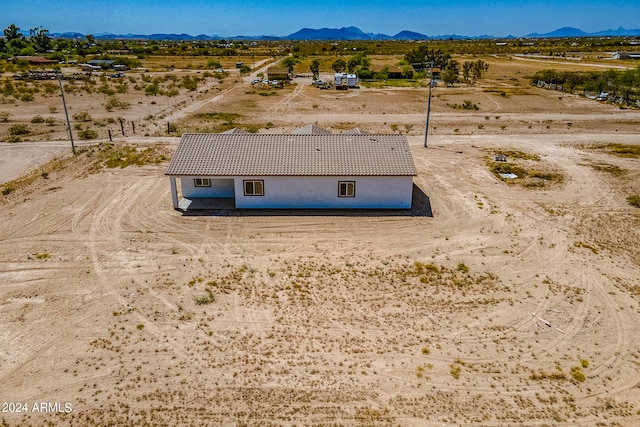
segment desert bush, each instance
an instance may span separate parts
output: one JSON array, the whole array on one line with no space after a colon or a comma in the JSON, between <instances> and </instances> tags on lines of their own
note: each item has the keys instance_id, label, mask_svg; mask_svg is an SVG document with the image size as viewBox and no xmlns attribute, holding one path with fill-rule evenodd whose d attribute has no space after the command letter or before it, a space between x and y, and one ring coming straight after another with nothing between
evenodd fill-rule
<instances>
[{"instance_id":1,"label":"desert bush","mask_svg":"<svg viewBox=\"0 0 640 427\"><path fill-rule=\"evenodd\" d=\"M32 132L26 124L18 124L11 126L9 129L9 134L13 136L30 134L28 133Z\"/></svg>"},{"instance_id":2,"label":"desert bush","mask_svg":"<svg viewBox=\"0 0 640 427\"><path fill-rule=\"evenodd\" d=\"M54 84L50 82L45 82L43 86L43 90L46 95L51 95L55 93L59 90L57 85Z\"/></svg>"},{"instance_id":3,"label":"desert bush","mask_svg":"<svg viewBox=\"0 0 640 427\"><path fill-rule=\"evenodd\" d=\"M84 111L83 112L77 113L72 116L74 120L83 121L83 122L90 121L92 120L90 115L88 112Z\"/></svg>"},{"instance_id":4,"label":"desert bush","mask_svg":"<svg viewBox=\"0 0 640 427\"><path fill-rule=\"evenodd\" d=\"M0 111L0 122L8 122L10 117L11 117L12 113L5 111Z\"/></svg>"},{"instance_id":5,"label":"desert bush","mask_svg":"<svg viewBox=\"0 0 640 427\"><path fill-rule=\"evenodd\" d=\"M455 379L459 379L461 371L461 366L458 364L451 364L450 367L450 372L451 376Z\"/></svg>"},{"instance_id":6,"label":"desert bush","mask_svg":"<svg viewBox=\"0 0 640 427\"><path fill-rule=\"evenodd\" d=\"M196 78L192 78L189 76L184 76L182 82L182 86L186 89L190 91L195 91L197 88L198 81Z\"/></svg>"},{"instance_id":7,"label":"desert bush","mask_svg":"<svg viewBox=\"0 0 640 427\"><path fill-rule=\"evenodd\" d=\"M636 194L635 194L628 197L627 196L627 201L629 205L640 208L640 195Z\"/></svg>"},{"instance_id":8,"label":"desert bush","mask_svg":"<svg viewBox=\"0 0 640 427\"><path fill-rule=\"evenodd\" d=\"M115 109L127 109L131 106L128 102L122 101L116 97L115 96L111 96L105 105L105 109L110 112L114 110Z\"/></svg>"},{"instance_id":9,"label":"desert bush","mask_svg":"<svg viewBox=\"0 0 640 427\"><path fill-rule=\"evenodd\" d=\"M203 296L195 297L195 304L198 305L206 305L211 303L215 301L215 296L214 296L212 291L208 288L206 289L207 295Z\"/></svg>"},{"instance_id":10,"label":"desert bush","mask_svg":"<svg viewBox=\"0 0 640 427\"><path fill-rule=\"evenodd\" d=\"M98 88L98 91L109 96L111 96L115 94L115 90L105 83Z\"/></svg>"},{"instance_id":11,"label":"desert bush","mask_svg":"<svg viewBox=\"0 0 640 427\"><path fill-rule=\"evenodd\" d=\"M579 382L583 382L587 379L586 378L585 374L581 371L581 366L575 366L571 368L570 373L570 374L575 381Z\"/></svg>"},{"instance_id":12,"label":"desert bush","mask_svg":"<svg viewBox=\"0 0 640 427\"><path fill-rule=\"evenodd\" d=\"M464 273L468 273L469 271L469 267L467 266L462 262L459 262L457 266L457 270L462 272Z\"/></svg>"},{"instance_id":13,"label":"desert bush","mask_svg":"<svg viewBox=\"0 0 640 427\"><path fill-rule=\"evenodd\" d=\"M19 96L19 99L24 102L31 102L35 99L32 93L24 93Z\"/></svg>"},{"instance_id":14,"label":"desert bush","mask_svg":"<svg viewBox=\"0 0 640 427\"><path fill-rule=\"evenodd\" d=\"M85 130L81 130L78 132L78 136L80 139L87 140L94 139L98 138L98 134L95 130L89 129L83 129Z\"/></svg>"},{"instance_id":15,"label":"desert bush","mask_svg":"<svg viewBox=\"0 0 640 427\"><path fill-rule=\"evenodd\" d=\"M49 126L51 126L55 125L56 121L57 120L53 117L48 117L44 119L45 123Z\"/></svg>"},{"instance_id":16,"label":"desert bush","mask_svg":"<svg viewBox=\"0 0 640 427\"><path fill-rule=\"evenodd\" d=\"M144 91L146 96L156 96L159 92L159 85L156 83L152 84L150 84L145 86Z\"/></svg>"},{"instance_id":17,"label":"desert bush","mask_svg":"<svg viewBox=\"0 0 640 427\"><path fill-rule=\"evenodd\" d=\"M44 121L45 121L43 117L39 115L35 115L31 120L31 123L37 124L40 123L44 123Z\"/></svg>"},{"instance_id":18,"label":"desert bush","mask_svg":"<svg viewBox=\"0 0 640 427\"><path fill-rule=\"evenodd\" d=\"M222 68L222 66L220 62L216 59L215 59L212 58L207 61L206 67L210 69L218 69Z\"/></svg>"}]
</instances>

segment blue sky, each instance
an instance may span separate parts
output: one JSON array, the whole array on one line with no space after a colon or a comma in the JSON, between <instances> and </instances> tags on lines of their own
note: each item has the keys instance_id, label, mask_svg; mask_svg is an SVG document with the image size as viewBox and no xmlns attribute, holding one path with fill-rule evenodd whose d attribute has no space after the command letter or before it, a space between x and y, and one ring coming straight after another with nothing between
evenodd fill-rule
<instances>
[{"instance_id":1,"label":"blue sky","mask_svg":"<svg viewBox=\"0 0 640 427\"><path fill-rule=\"evenodd\" d=\"M431 2L412 0L327 1L253 0L236 1L224 0L88 0L4 0L0 14L0 25L3 29L12 23L23 29L42 27L52 32L74 31L86 34L110 33L185 33L193 35L203 34L229 37L239 35L288 35L304 27L313 28L355 26L366 32L393 35L404 29L428 35L460 34L472 36L485 34L499 36L513 35L520 36L535 32L543 33L567 26L593 32L617 27L640 28L640 0L448 0Z\"/></svg>"}]
</instances>

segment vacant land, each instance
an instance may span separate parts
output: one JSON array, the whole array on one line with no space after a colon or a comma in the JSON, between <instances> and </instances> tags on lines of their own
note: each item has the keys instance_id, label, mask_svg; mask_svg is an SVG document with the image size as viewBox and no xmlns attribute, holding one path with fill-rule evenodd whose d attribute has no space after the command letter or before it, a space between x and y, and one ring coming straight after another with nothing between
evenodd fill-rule
<instances>
[{"instance_id":1,"label":"vacant land","mask_svg":"<svg viewBox=\"0 0 640 427\"><path fill-rule=\"evenodd\" d=\"M626 200L640 191L638 153L639 113L567 94L532 88L510 79L526 74L535 62L494 60L486 79L474 86L435 89L428 148L423 148L426 90L409 88L324 91L300 82L266 97L242 78L214 79L193 94L182 89L176 97L142 98L120 113L129 122L152 104L158 127L116 138L115 145L81 146L76 161L59 154L65 142L24 142L0 145L1 160L14 147L25 147L22 172L35 171L29 180L4 183L0 204L0 382L4 425L313 425L412 426L435 425L540 425L635 426L640 422L640 211ZM312 123L338 131L359 127L371 131L408 133L418 171L415 209L409 212L228 211L206 216L186 216L172 209L165 167L177 139L163 136L166 121L179 123L180 129L256 126L260 132L284 132ZM527 174L514 180L501 179L492 158L494 153L504 153L511 168ZM30 153L48 144L59 159L37 170ZM102 115L100 103L87 94L69 96L93 117ZM3 170L0 182L18 178L21 169ZM467 100L478 106L478 111L453 108ZM10 120L35 113L18 109Z\"/></svg>"}]
</instances>

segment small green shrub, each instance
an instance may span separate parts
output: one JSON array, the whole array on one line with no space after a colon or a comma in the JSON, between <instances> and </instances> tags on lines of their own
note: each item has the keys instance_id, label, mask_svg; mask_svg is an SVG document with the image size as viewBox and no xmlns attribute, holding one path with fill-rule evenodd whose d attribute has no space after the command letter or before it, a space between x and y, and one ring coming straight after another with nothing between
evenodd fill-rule
<instances>
[{"instance_id":1,"label":"small green shrub","mask_svg":"<svg viewBox=\"0 0 640 427\"><path fill-rule=\"evenodd\" d=\"M90 121L92 120L90 115L88 112L84 111L73 115L73 119L76 120L85 122Z\"/></svg>"},{"instance_id":2,"label":"small green shrub","mask_svg":"<svg viewBox=\"0 0 640 427\"><path fill-rule=\"evenodd\" d=\"M195 304L198 305L206 305L211 303L215 301L215 296L214 296L212 291L208 288L206 289L207 295L198 297L195 297Z\"/></svg>"},{"instance_id":3,"label":"small green shrub","mask_svg":"<svg viewBox=\"0 0 640 427\"><path fill-rule=\"evenodd\" d=\"M571 368L570 373L570 374L574 380L579 382L583 382L587 379L585 375L582 371L580 366L575 366Z\"/></svg>"},{"instance_id":4,"label":"small green shrub","mask_svg":"<svg viewBox=\"0 0 640 427\"><path fill-rule=\"evenodd\" d=\"M98 134L95 130L89 129L85 129L78 132L78 137L83 140L89 140L98 138Z\"/></svg>"},{"instance_id":5,"label":"small green shrub","mask_svg":"<svg viewBox=\"0 0 640 427\"><path fill-rule=\"evenodd\" d=\"M467 266L462 262L459 262L457 266L457 270L462 272L464 273L468 273L469 271L469 267Z\"/></svg>"},{"instance_id":6,"label":"small green shrub","mask_svg":"<svg viewBox=\"0 0 640 427\"><path fill-rule=\"evenodd\" d=\"M44 121L45 121L43 117L39 115L35 115L31 120L31 123L37 124L40 123L44 123Z\"/></svg>"},{"instance_id":7,"label":"small green shrub","mask_svg":"<svg viewBox=\"0 0 640 427\"><path fill-rule=\"evenodd\" d=\"M13 136L30 134L28 133L32 132L26 124L15 124L17 125L12 125L9 129L9 134Z\"/></svg>"},{"instance_id":8,"label":"small green shrub","mask_svg":"<svg viewBox=\"0 0 640 427\"><path fill-rule=\"evenodd\" d=\"M636 194L630 196L626 199L629 205L640 208L640 195Z\"/></svg>"},{"instance_id":9,"label":"small green shrub","mask_svg":"<svg viewBox=\"0 0 640 427\"><path fill-rule=\"evenodd\" d=\"M105 105L105 109L110 112L114 110L115 109L127 109L130 107L130 103L123 101L122 101L115 96L111 96Z\"/></svg>"},{"instance_id":10,"label":"small green shrub","mask_svg":"<svg viewBox=\"0 0 640 427\"><path fill-rule=\"evenodd\" d=\"M450 366L450 372L451 376L455 379L459 379L461 371L461 366L455 363Z\"/></svg>"}]
</instances>

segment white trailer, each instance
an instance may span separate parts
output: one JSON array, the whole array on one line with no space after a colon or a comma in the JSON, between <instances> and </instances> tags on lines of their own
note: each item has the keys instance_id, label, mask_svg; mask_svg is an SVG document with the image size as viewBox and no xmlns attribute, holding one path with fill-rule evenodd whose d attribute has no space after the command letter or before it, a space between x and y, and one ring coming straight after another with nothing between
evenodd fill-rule
<instances>
[{"instance_id":1,"label":"white trailer","mask_svg":"<svg viewBox=\"0 0 640 427\"><path fill-rule=\"evenodd\" d=\"M357 78L356 74L348 74L347 77L347 84L349 88L353 88L357 87Z\"/></svg>"},{"instance_id":2,"label":"white trailer","mask_svg":"<svg viewBox=\"0 0 640 427\"><path fill-rule=\"evenodd\" d=\"M347 78L347 74L345 73L335 73L334 76L334 84L336 89L347 89L348 87Z\"/></svg>"}]
</instances>

